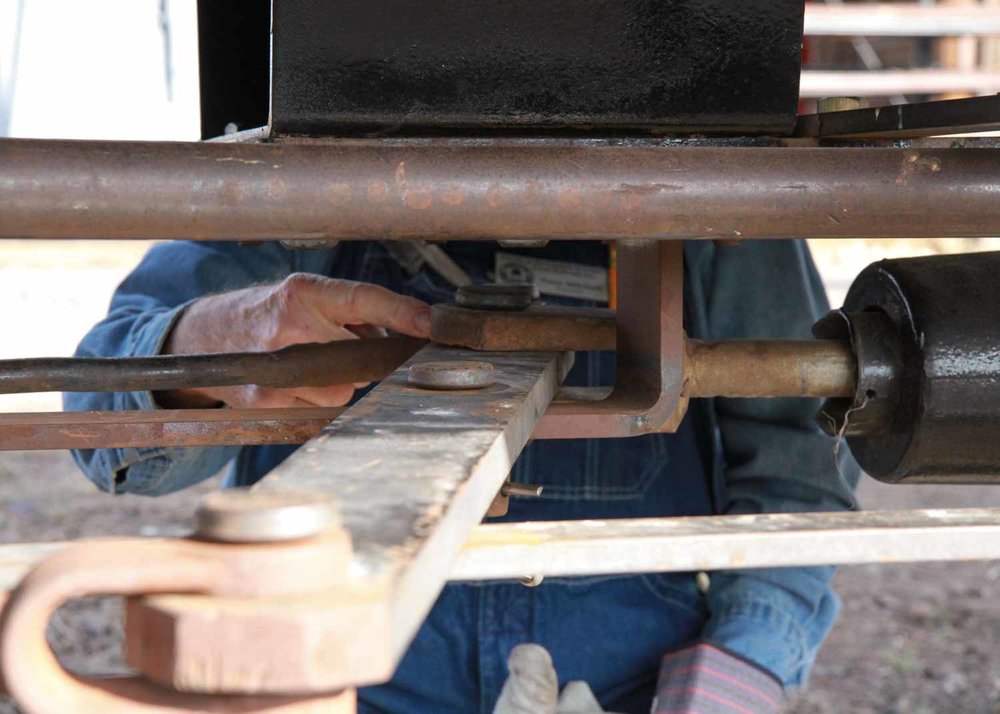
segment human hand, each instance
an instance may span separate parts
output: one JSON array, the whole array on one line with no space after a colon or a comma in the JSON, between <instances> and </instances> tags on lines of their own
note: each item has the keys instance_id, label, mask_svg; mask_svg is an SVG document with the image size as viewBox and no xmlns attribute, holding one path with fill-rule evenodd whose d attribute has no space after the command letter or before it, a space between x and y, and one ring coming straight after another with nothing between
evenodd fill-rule
<instances>
[{"instance_id":1,"label":"human hand","mask_svg":"<svg viewBox=\"0 0 1000 714\"><path fill-rule=\"evenodd\" d=\"M427 338L430 331L430 307L417 299L399 295L381 286L296 272L282 281L199 298L186 308L168 337L161 353L168 354L271 351L291 345L384 336L387 328L412 337ZM157 402L167 408L189 408L225 405L241 408L303 406L333 407L347 404L360 383L327 386L277 389L247 385L231 387L185 389L157 393Z\"/></svg>"}]
</instances>

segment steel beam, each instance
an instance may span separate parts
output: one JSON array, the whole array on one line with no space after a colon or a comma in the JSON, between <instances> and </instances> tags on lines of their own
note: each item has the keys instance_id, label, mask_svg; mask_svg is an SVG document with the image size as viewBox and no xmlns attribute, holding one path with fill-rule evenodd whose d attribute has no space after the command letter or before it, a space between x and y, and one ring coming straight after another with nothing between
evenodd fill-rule
<instances>
[{"instance_id":1,"label":"steel beam","mask_svg":"<svg viewBox=\"0 0 1000 714\"><path fill-rule=\"evenodd\" d=\"M987 149L675 147L666 142L567 140L341 140L292 144L155 143L5 139L0 142L0 238L241 239L527 239L877 237L989 236L1000 228L1000 153Z\"/></svg>"}]
</instances>

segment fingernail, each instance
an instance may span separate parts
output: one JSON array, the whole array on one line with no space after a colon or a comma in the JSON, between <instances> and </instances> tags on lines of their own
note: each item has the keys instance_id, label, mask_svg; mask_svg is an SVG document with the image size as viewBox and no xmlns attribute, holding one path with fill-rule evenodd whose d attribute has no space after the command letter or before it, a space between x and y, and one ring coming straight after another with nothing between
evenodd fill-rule
<instances>
[{"instance_id":1,"label":"fingernail","mask_svg":"<svg viewBox=\"0 0 1000 714\"><path fill-rule=\"evenodd\" d=\"M421 335L428 336L430 335L431 327L431 313L430 309L418 311L414 318L414 323L418 331Z\"/></svg>"}]
</instances>

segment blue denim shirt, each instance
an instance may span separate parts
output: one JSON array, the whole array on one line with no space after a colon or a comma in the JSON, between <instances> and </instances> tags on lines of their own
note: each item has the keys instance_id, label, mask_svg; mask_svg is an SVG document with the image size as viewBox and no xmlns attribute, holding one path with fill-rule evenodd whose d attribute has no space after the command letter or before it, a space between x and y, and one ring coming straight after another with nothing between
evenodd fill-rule
<instances>
[{"instance_id":1,"label":"blue denim shirt","mask_svg":"<svg viewBox=\"0 0 1000 714\"><path fill-rule=\"evenodd\" d=\"M389 684L361 690L359 712L490 712L506 676L506 658L513 646L527 640L544 644L551 652L561 680L586 679L605 706L620 712L648 712L660 656L698 637L718 642L776 675L787 686L802 685L840 606L829 584L833 568L819 567L716 572L706 595L696 589L694 573L548 579L537 589L503 581L447 585ZM818 402L801 399L743 400L695 400L678 433L622 440L537 442L530 444L514 467L514 480L546 485L540 499L513 499L509 520L529 520L845 510L853 503L836 465L831 441L812 422ZM452 299L453 289L432 272L405 273L380 243L343 243L331 250L292 252L275 243L259 244L173 242L155 246L115 293L108 316L84 338L77 353L82 356L132 356L157 354L184 305L202 295L277 280L297 270L378 283L432 303ZM685 244L686 329L702 339L807 337L812 323L828 306L805 243L798 241L749 241L725 248L702 240ZM293 451L293 447L103 449L76 452L76 459L90 479L104 490L154 495L177 490L207 478L231 461L228 485L251 485ZM65 395L68 410L156 409L150 392ZM496 247L492 244L448 243L445 250L477 280L487 280ZM588 385L613 383L613 354L581 354L566 383ZM606 248L599 243L557 243L530 252L531 256L606 265ZM852 485L858 476L854 465L840 465Z\"/></svg>"}]
</instances>

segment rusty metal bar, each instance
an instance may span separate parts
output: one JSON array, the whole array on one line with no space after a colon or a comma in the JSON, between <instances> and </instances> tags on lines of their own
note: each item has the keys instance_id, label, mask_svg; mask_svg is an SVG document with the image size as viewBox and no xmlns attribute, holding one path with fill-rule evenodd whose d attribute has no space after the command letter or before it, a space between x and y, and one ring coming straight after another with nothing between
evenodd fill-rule
<instances>
[{"instance_id":1,"label":"rusty metal bar","mask_svg":"<svg viewBox=\"0 0 1000 714\"><path fill-rule=\"evenodd\" d=\"M519 350L570 351L614 350L616 343L615 311L603 308L583 308L554 305L533 305L524 310L510 311L471 309L452 304L433 305L431 339L438 343L486 351L515 351Z\"/></svg>"},{"instance_id":2,"label":"rusty metal bar","mask_svg":"<svg viewBox=\"0 0 1000 714\"><path fill-rule=\"evenodd\" d=\"M0 451L145 447L288 444L303 444L344 411L340 408L287 408L283 409L204 409L104 412L73 412L0 414ZM684 398L713 397L833 397L853 395L857 363L848 344L833 341L755 340L708 342L687 339L684 366ZM627 419L630 405L633 419L643 415L645 407L622 401L606 401L611 388L563 388L542 420L533 438L561 438L594 430L593 423L612 424ZM500 331L496 339L506 345L512 337ZM606 336L600 341L607 349L615 345ZM469 323L471 333L481 334L476 323ZM561 314L554 318L562 323L569 319ZM491 339L483 349L490 349Z\"/></svg>"},{"instance_id":3,"label":"rusty metal bar","mask_svg":"<svg viewBox=\"0 0 1000 714\"><path fill-rule=\"evenodd\" d=\"M534 438L609 438L634 436L646 433L673 431L683 418L686 406L683 393L685 338L683 330L683 252L681 243L659 243L651 241L620 241L618 247L619 292L616 319L616 384L608 396L600 401L554 403L534 434Z\"/></svg>"},{"instance_id":4,"label":"rusty metal bar","mask_svg":"<svg viewBox=\"0 0 1000 714\"><path fill-rule=\"evenodd\" d=\"M742 340L710 342L688 339L685 378L685 394L689 397L850 397L854 395L857 373L857 361L849 343L826 340Z\"/></svg>"},{"instance_id":5,"label":"rusty metal bar","mask_svg":"<svg viewBox=\"0 0 1000 714\"><path fill-rule=\"evenodd\" d=\"M322 344L298 344L270 352L261 352L157 356L125 358L41 358L0 360L0 394L59 391L78 392L168 390L185 388L216 387L251 384L275 388L359 383L383 379L427 342L406 336L338 341Z\"/></svg>"},{"instance_id":6,"label":"rusty metal bar","mask_svg":"<svg viewBox=\"0 0 1000 714\"><path fill-rule=\"evenodd\" d=\"M676 147L652 142L522 139L347 140L276 144L159 143L0 140L0 238L179 239L521 239L883 237L988 236L1000 230L1000 153L989 149L968 149Z\"/></svg>"},{"instance_id":7,"label":"rusty metal bar","mask_svg":"<svg viewBox=\"0 0 1000 714\"><path fill-rule=\"evenodd\" d=\"M0 451L197 446L300 444L305 442L342 413L345 408L270 408L266 409L200 409L103 412L57 412L0 414Z\"/></svg>"}]
</instances>

